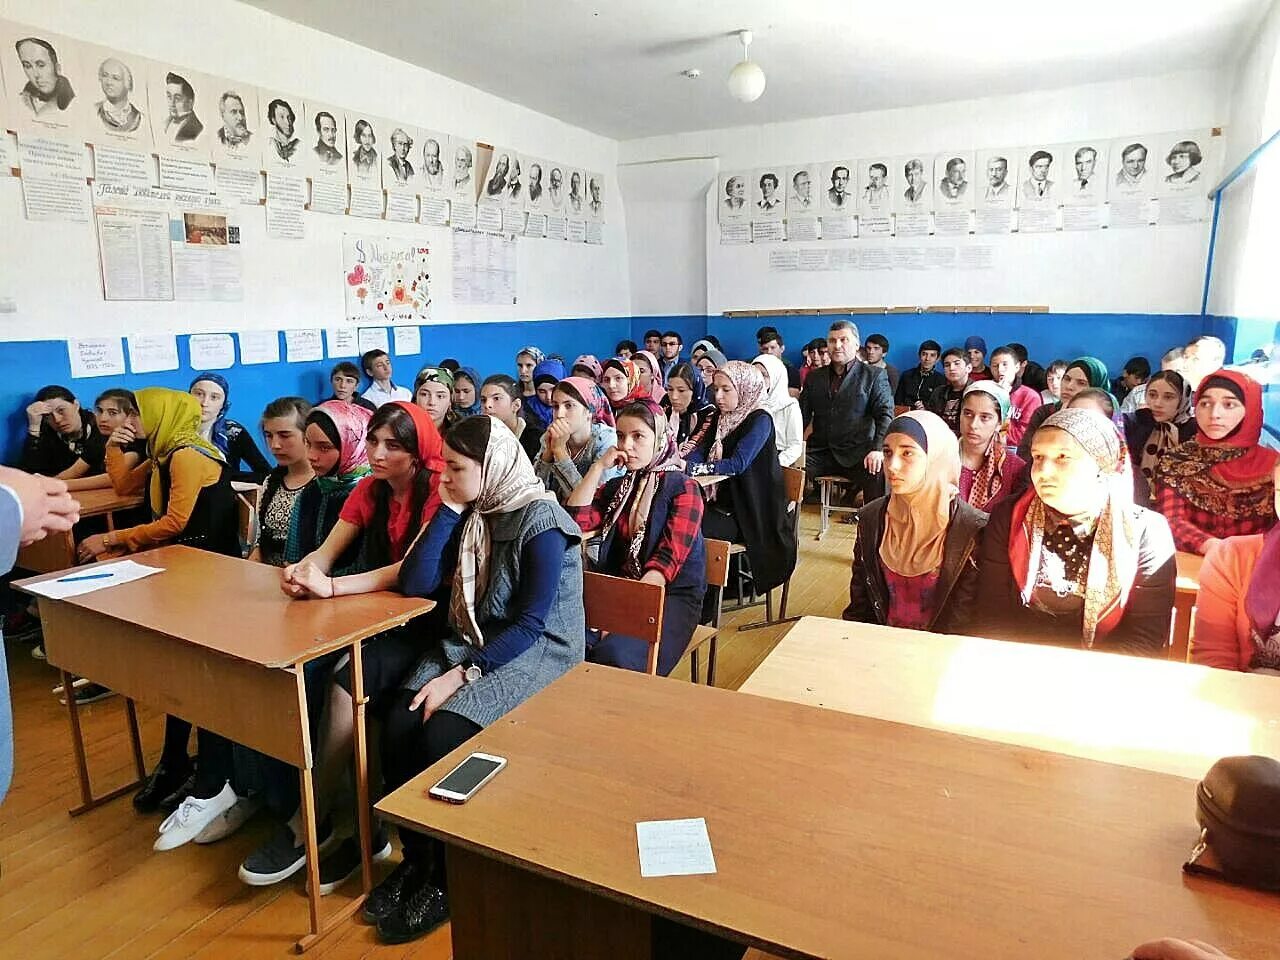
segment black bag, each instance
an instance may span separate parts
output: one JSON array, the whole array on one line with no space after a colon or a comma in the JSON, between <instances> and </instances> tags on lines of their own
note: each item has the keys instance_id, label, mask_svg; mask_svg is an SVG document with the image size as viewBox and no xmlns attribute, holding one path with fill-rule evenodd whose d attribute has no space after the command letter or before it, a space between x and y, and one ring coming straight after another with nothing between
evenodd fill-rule
<instances>
[{"instance_id":1,"label":"black bag","mask_svg":"<svg viewBox=\"0 0 1280 960\"><path fill-rule=\"evenodd\" d=\"M1189 872L1215 875L1234 883L1267 890L1280 890L1280 761L1260 756L1225 757L1214 764L1197 787L1197 819L1202 829L1200 842L1183 868ZM1206 863L1207 858L1216 861L1217 869Z\"/></svg>"}]
</instances>

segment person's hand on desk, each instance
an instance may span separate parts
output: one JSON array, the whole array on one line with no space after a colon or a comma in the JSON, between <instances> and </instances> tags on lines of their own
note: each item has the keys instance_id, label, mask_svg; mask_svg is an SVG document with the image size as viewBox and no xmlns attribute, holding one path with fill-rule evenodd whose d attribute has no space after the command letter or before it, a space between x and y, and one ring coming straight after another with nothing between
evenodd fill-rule
<instances>
[{"instance_id":1,"label":"person's hand on desk","mask_svg":"<svg viewBox=\"0 0 1280 960\"><path fill-rule=\"evenodd\" d=\"M297 563L285 567L282 571L281 589L286 595L295 599L317 598L324 599L334 596L333 579L313 562L305 558Z\"/></svg>"},{"instance_id":2,"label":"person's hand on desk","mask_svg":"<svg viewBox=\"0 0 1280 960\"><path fill-rule=\"evenodd\" d=\"M22 508L22 525L19 543L24 546L42 539L50 534L69 531L79 519L80 504L69 494L65 481L28 473L8 467L0 467L0 483L14 491Z\"/></svg>"},{"instance_id":3,"label":"person's hand on desk","mask_svg":"<svg viewBox=\"0 0 1280 960\"><path fill-rule=\"evenodd\" d=\"M112 547L107 541L107 534L94 534L81 541L77 550L78 559L84 562L98 559Z\"/></svg>"},{"instance_id":4,"label":"person's hand on desk","mask_svg":"<svg viewBox=\"0 0 1280 960\"><path fill-rule=\"evenodd\" d=\"M1132 960L1233 960L1228 955L1212 945L1198 941L1186 941L1170 938L1147 943L1135 948L1131 955Z\"/></svg>"},{"instance_id":5,"label":"person's hand on desk","mask_svg":"<svg viewBox=\"0 0 1280 960\"><path fill-rule=\"evenodd\" d=\"M878 475L882 472L884 457L883 451L870 451L864 459L864 468L872 475Z\"/></svg>"},{"instance_id":6,"label":"person's hand on desk","mask_svg":"<svg viewBox=\"0 0 1280 960\"><path fill-rule=\"evenodd\" d=\"M427 683L415 696L409 706L410 711L422 709L422 721L424 722L462 687L465 682L464 668L460 665L455 667Z\"/></svg>"}]
</instances>

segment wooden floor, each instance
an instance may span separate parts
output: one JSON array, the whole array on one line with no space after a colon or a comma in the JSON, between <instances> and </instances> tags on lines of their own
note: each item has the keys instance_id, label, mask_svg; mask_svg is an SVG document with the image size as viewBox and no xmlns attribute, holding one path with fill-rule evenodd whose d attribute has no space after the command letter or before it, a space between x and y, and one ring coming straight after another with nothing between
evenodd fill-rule
<instances>
[{"instance_id":1,"label":"wooden floor","mask_svg":"<svg viewBox=\"0 0 1280 960\"><path fill-rule=\"evenodd\" d=\"M58 682L54 669L29 657L29 646L11 644L7 650L13 694L17 762L13 786L0 814L0 955L24 960L184 958L193 957L242 960L291 956L294 941L306 928L306 901L299 878L270 888L247 888L236 877L242 858L265 838L269 824L257 817L234 836L210 847L191 844L165 854L151 851L160 816L138 817L125 797L73 820L66 812L77 796L65 709L49 691ZM799 564L793 579L788 614L838 616L846 603L853 527L837 523L818 544L816 508L806 508L802 523ZM124 782L130 771L122 700L115 698L84 708L82 715L92 776L99 791ZM407 947L380 946L371 927L355 919L308 952L311 957L340 960L368 957L443 960L451 956L447 927ZM739 633L736 627L763 617L763 606L726 614L719 652L717 685L737 689L775 645L786 627L775 627ZM149 764L159 752L163 719L144 711L143 733ZM325 907L337 907L341 892L325 899ZM688 679L687 661L673 675ZM390 866L378 864L379 876Z\"/></svg>"}]
</instances>

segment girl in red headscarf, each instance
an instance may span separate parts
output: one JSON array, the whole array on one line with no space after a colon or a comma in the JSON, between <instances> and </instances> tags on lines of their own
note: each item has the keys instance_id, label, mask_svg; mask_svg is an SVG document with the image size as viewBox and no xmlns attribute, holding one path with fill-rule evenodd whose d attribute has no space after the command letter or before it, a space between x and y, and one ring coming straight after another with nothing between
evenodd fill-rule
<instances>
[{"instance_id":1,"label":"girl in red headscarf","mask_svg":"<svg viewBox=\"0 0 1280 960\"><path fill-rule=\"evenodd\" d=\"M1205 554L1224 537L1264 533L1276 523L1273 474L1280 453L1260 445L1263 417L1261 385L1239 371L1220 370L1205 378L1199 386L1195 402L1196 436L1159 459L1152 484L1158 509L1168 520L1178 550Z\"/></svg>"}]
</instances>

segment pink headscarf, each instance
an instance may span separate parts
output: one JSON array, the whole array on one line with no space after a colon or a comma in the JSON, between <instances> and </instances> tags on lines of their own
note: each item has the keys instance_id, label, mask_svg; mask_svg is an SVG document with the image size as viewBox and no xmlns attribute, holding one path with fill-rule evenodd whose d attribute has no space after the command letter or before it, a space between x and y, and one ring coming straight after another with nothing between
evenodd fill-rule
<instances>
[{"instance_id":1,"label":"pink headscarf","mask_svg":"<svg viewBox=\"0 0 1280 960\"><path fill-rule=\"evenodd\" d=\"M666 395L661 366L656 356L651 351L643 350L636 354L636 358L644 358L652 372L651 397L654 402L660 404Z\"/></svg>"},{"instance_id":2,"label":"pink headscarf","mask_svg":"<svg viewBox=\"0 0 1280 960\"><path fill-rule=\"evenodd\" d=\"M579 376L566 378L559 383L570 385L578 395L591 414L591 422L613 427L615 423L613 412L607 398L598 384L594 381Z\"/></svg>"},{"instance_id":3,"label":"pink headscarf","mask_svg":"<svg viewBox=\"0 0 1280 960\"><path fill-rule=\"evenodd\" d=\"M715 438L708 457L708 463L716 462L723 457L723 440L743 423L749 414L763 407L766 390L764 378L760 370L751 363L735 360L729 361L716 371L716 375L724 375L732 382L739 395L738 407L728 413L718 413Z\"/></svg>"},{"instance_id":4,"label":"pink headscarf","mask_svg":"<svg viewBox=\"0 0 1280 960\"><path fill-rule=\"evenodd\" d=\"M328 400L312 408L325 413L335 425L340 441L340 453L336 475L342 477L367 472L368 466L365 438L372 415L372 411L349 402L338 400Z\"/></svg>"}]
</instances>

